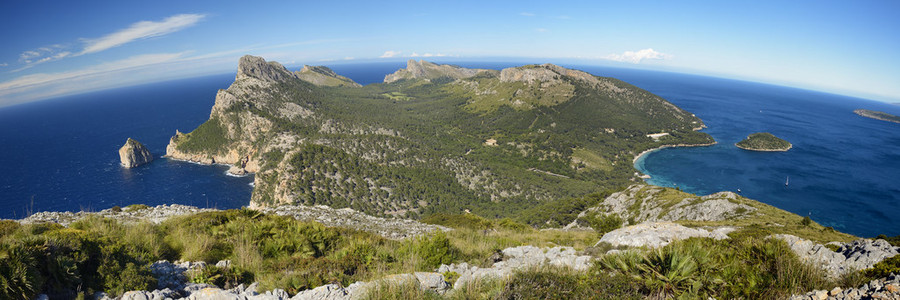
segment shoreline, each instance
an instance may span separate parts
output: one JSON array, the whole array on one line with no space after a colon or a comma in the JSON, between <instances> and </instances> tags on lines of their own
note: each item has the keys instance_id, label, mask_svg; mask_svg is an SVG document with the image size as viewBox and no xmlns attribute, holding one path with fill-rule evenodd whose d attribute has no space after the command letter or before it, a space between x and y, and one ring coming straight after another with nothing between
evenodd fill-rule
<instances>
[{"instance_id":1,"label":"shoreline","mask_svg":"<svg viewBox=\"0 0 900 300\"><path fill-rule=\"evenodd\" d=\"M187 159L178 158L173 156L167 155L163 155L162 158L177 161L206 166L214 166L218 165L222 166L226 166L230 167L225 172L227 176L236 177L244 177L248 176L252 174L255 175L255 172L248 171L245 169L239 169L244 170L245 174L236 174L231 171L236 167L232 164L222 163L208 163Z\"/></svg>"},{"instance_id":2,"label":"shoreline","mask_svg":"<svg viewBox=\"0 0 900 300\"><path fill-rule=\"evenodd\" d=\"M646 150L640 153L633 158L633 164L637 163L640 158L650 153L667 148L688 147L704 147L713 146L719 143L714 141L715 142L704 144L682 144L668 145L664 145Z\"/></svg>"},{"instance_id":3,"label":"shoreline","mask_svg":"<svg viewBox=\"0 0 900 300\"><path fill-rule=\"evenodd\" d=\"M791 144L788 148L784 149L755 149L743 147L735 143L734 145L738 148L749 151L769 152L786 152L791 149L792 149L793 145Z\"/></svg>"},{"instance_id":4,"label":"shoreline","mask_svg":"<svg viewBox=\"0 0 900 300\"><path fill-rule=\"evenodd\" d=\"M635 166L638 161L647 154L667 148L688 147L706 147L715 145L719 142L715 141L714 142L705 144L683 144L667 145L663 145L659 147L649 149L644 151L640 153L634 157L632 162L632 166L636 171L636 176L644 180L645 183L647 179L649 179L653 177L643 172Z\"/></svg>"}]
</instances>

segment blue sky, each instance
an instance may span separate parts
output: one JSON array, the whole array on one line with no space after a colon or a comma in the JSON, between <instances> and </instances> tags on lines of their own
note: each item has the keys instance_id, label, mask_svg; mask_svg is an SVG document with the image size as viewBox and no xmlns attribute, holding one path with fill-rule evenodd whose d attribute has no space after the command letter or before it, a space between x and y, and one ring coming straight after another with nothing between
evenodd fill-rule
<instances>
[{"instance_id":1,"label":"blue sky","mask_svg":"<svg viewBox=\"0 0 900 300\"><path fill-rule=\"evenodd\" d=\"M254 54L289 65L420 59L443 61L461 61L494 57L534 63L565 60L586 64L652 69L717 76L777 84L900 103L900 1L569 1L430 1L418 2L330 1L239 1L78 1L10 0L0 2L0 106L105 88L234 71L240 55Z\"/></svg>"}]
</instances>

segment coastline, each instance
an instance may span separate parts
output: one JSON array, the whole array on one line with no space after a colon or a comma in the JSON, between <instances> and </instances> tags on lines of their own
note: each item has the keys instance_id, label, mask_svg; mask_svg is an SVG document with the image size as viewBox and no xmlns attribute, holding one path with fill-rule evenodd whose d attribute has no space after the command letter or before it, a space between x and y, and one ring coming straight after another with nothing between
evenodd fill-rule
<instances>
[{"instance_id":1,"label":"coastline","mask_svg":"<svg viewBox=\"0 0 900 300\"><path fill-rule=\"evenodd\" d=\"M704 144L683 144L667 145L663 145L659 147L649 149L642 152L635 156L632 163L635 164L643 156L653 152L667 148L686 147L704 147L713 146L719 143L714 141L715 142Z\"/></svg>"},{"instance_id":2,"label":"coastline","mask_svg":"<svg viewBox=\"0 0 900 300\"><path fill-rule=\"evenodd\" d=\"M793 145L791 144L788 148L784 149L755 149L743 147L735 143L734 145L739 148L744 150L751 151L770 152L786 152L791 149L792 149Z\"/></svg>"},{"instance_id":3,"label":"coastline","mask_svg":"<svg viewBox=\"0 0 900 300\"><path fill-rule=\"evenodd\" d=\"M217 165L230 167L225 172L227 176L236 177L245 177L256 173L254 172L248 171L245 169L236 169L239 170L244 170L244 173L238 173L234 172L236 168L233 164L223 163L208 163L189 159L185 159L172 156L168 155L164 155L160 157L165 159L189 163L198 165L209 166L215 166Z\"/></svg>"}]
</instances>

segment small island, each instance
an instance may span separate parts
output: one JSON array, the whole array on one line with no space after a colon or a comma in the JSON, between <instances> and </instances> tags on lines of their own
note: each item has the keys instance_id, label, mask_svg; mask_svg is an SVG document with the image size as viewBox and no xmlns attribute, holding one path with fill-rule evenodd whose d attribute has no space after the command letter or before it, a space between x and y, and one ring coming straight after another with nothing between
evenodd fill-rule
<instances>
[{"instance_id":1,"label":"small island","mask_svg":"<svg viewBox=\"0 0 900 300\"><path fill-rule=\"evenodd\" d=\"M128 138L125 144L118 151L120 156L121 164L124 168L134 168L148 163L152 161L153 157L148 149L141 143L133 139Z\"/></svg>"},{"instance_id":2,"label":"small island","mask_svg":"<svg viewBox=\"0 0 900 300\"><path fill-rule=\"evenodd\" d=\"M876 111L864 109L857 109L853 112L861 116L879 120L897 123L900 123L900 117L880 111Z\"/></svg>"},{"instance_id":3,"label":"small island","mask_svg":"<svg viewBox=\"0 0 900 300\"><path fill-rule=\"evenodd\" d=\"M757 151L787 151L792 148L792 144L771 134L766 132L754 133L748 136L746 139L734 144L739 148L746 150Z\"/></svg>"}]
</instances>

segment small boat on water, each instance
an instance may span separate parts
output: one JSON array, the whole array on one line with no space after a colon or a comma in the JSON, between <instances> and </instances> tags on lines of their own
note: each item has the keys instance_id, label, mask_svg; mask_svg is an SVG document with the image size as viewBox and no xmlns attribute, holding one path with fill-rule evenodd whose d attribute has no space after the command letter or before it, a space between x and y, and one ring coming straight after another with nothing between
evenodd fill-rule
<instances>
[{"instance_id":1,"label":"small boat on water","mask_svg":"<svg viewBox=\"0 0 900 300\"><path fill-rule=\"evenodd\" d=\"M789 184L789 175L786 179L785 186L788 186Z\"/></svg>"}]
</instances>

